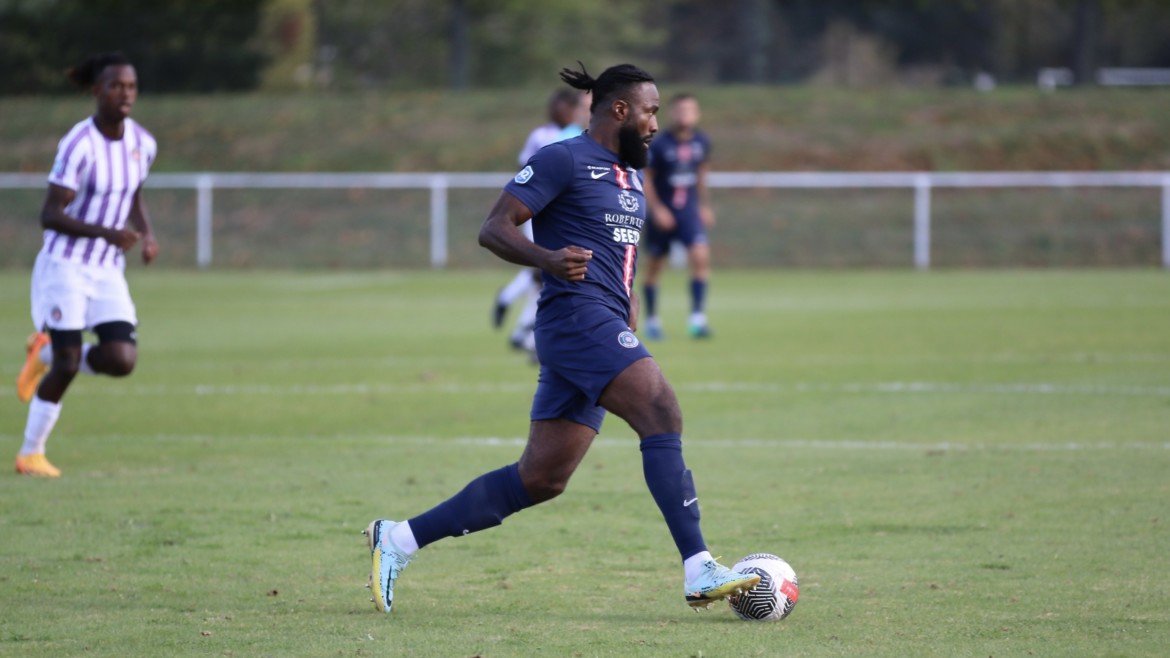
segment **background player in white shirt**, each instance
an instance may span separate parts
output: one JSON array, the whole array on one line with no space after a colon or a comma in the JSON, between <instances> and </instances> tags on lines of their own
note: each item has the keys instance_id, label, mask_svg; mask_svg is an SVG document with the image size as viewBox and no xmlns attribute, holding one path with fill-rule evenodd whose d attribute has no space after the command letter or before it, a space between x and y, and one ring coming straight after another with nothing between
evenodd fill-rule
<instances>
[{"instance_id":1,"label":"background player in white shirt","mask_svg":"<svg viewBox=\"0 0 1170 658\"><path fill-rule=\"evenodd\" d=\"M517 318L510 340L513 346L535 356L535 342L533 329L541 285L540 272L532 268L524 268L505 286L498 292L492 314L493 326L501 327L508 307L527 294L525 305ZM519 165L523 167L536 152L548 145L562 140L563 131L577 119L581 96L576 90L559 89L549 99L548 108L549 122L532 130L518 156ZM527 222L522 228L527 238L532 239L531 225Z\"/></svg>"},{"instance_id":2,"label":"background player in white shirt","mask_svg":"<svg viewBox=\"0 0 1170 658\"><path fill-rule=\"evenodd\" d=\"M60 142L40 220L44 230L44 244L36 260L32 280L32 317L36 332L28 341L25 364L17 380L17 396L30 404L23 446L16 459L17 473L57 478L61 472L45 458L45 444L60 414L62 397L78 372L122 377L131 373L137 360L136 333L137 316L124 275L125 253L141 240L143 262L150 264L159 251L141 195L141 187L158 152L155 139L129 116L138 95L136 70L127 58L118 52L92 56L66 72L74 83L95 95L96 114L78 123ZM83 331L90 330L99 338L96 344L83 343Z\"/></svg>"}]
</instances>

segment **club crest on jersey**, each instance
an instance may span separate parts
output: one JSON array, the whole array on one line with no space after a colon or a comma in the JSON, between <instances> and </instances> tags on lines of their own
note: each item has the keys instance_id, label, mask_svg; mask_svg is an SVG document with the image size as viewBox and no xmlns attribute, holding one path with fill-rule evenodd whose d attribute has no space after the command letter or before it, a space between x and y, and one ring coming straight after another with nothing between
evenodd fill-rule
<instances>
[{"instance_id":1,"label":"club crest on jersey","mask_svg":"<svg viewBox=\"0 0 1170 658\"><path fill-rule=\"evenodd\" d=\"M639 339L630 331L623 331L618 336L618 342L623 348L632 349L637 347L640 343Z\"/></svg>"},{"instance_id":2,"label":"club crest on jersey","mask_svg":"<svg viewBox=\"0 0 1170 658\"><path fill-rule=\"evenodd\" d=\"M53 322L60 322L63 316L63 313L60 307L55 306L51 309L50 316Z\"/></svg>"},{"instance_id":3,"label":"club crest on jersey","mask_svg":"<svg viewBox=\"0 0 1170 658\"><path fill-rule=\"evenodd\" d=\"M533 177L534 173L533 169L530 165L524 167L514 178L515 183L523 185L527 183Z\"/></svg>"},{"instance_id":4,"label":"club crest on jersey","mask_svg":"<svg viewBox=\"0 0 1170 658\"><path fill-rule=\"evenodd\" d=\"M621 206L624 211L632 213L637 211L640 206L638 199L635 195L624 189L618 193L618 199Z\"/></svg>"}]
</instances>

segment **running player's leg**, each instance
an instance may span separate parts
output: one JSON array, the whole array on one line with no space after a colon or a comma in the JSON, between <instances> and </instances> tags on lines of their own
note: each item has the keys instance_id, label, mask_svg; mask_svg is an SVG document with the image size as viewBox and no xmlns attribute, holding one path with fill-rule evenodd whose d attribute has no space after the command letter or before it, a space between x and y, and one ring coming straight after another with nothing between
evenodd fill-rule
<instances>
[{"instance_id":1,"label":"running player's leg","mask_svg":"<svg viewBox=\"0 0 1170 658\"><path fill-rule=\"evenodd\" d=\"M528 442L519 461L476 478L454 496L425 512L402 523L381 519L373 521L365 531L371 549L372 565L370 577L374 604L384 612L391 612L394 598L394 587L398 577L419 549L446 537L459 537L500 525L506 517L528 507L552 499L564 491L571 476L583 458L597 432L591 427L567 420L537 420L531 423Z\"/></svg>"},{"instance_id":2,"label":"running player's leg","mask_svg":"<svg viewBox=\"0 0 1170 658\"><path fill-rule=\"evenodd\" d=\"M535 360L535 338L534 334L537 309L543 285L540 271L532 268L525 304L517 318L516 324L512 336L512 343L530 354Z\"/></svg>"},{"instance_id":3,"label":"running player's leg","mask_svg":"<svg viewBox=\"0 0 1170 658\"><path fill-rule=\"evenodd\" d=\"M640 437L645 480L667 524L683 562L686 600L693 607L704 607L737 591L754 587L759 581L758 576L734 572L716 562L708 550L701 530L698 497L691 472L683 460L681 439L682 415L676 396L653 358L646 357L628 366L604 390L599 401L604 408L625 420Z\"/></svg>"},{"instance_id":4,"label":"running player's leg","mask_svg":"<svg viewBox=\"0 0 1170 658\"><path fill-rule=\"evenodd\" d=\"M496 296L492 318L493 326L497 328L501 327L508 307L526 293L531 288L531 268L523 268L503 287L499 291Z\"/></svg>"},{"instance_id":5,"label":"running player's leg","mask_svg":"<svg viewBox=\"0 0 1170 658\"><path fill-rule=\"evenodd\" d=\"M129 375L134 369L137 359L136 332L133 324L125 321L113 321L95 326L93 330L100 341L95 345L86 345L84 352L83 371L115 377L123 377Z\"/></svg>"},{"instance_id":6,"label":"running player's leg","mask_svg":"<svg viewBox=\"0 0 1170 658\"><path fill-rule=\"evenodd\" d=\"M696 338L705 338L711 336L705 312L705 306L710 268L709 262L710 258L708 244L704 241L692 244L688 250L688 259L691 272L690 291L691 304L690 327L691 335Z\"/></svg>"},{"instance_id":7,"label":"running player's leg","mask_svg":"<svg viewBox=\"0 0 1170 658\"><path fill-rule=\"evenodd\" d=\"M52 353L52 361L48 372L41 381L29 405L23 443L16 459L16 471L21 474L48 477L58 477L61 471L51 464L45 456L47 442L60 416L62 405L61 401L67 389L79 371L82 347L82 330L50 330Z\"/></svg>"},{"instance_id":8,"label":"running player's leg","mask_svg":"<svg viewBox=\"0 0 1170 658\"><path fill-rule=\"evenodd\" d=\"M679 217L678 237L687 250L690 273L690 288L691 310L689 321L689 332L693 338L708 338L710 333L705 312L705 303L710 271L708 242L705 228L697 215Z\"/></svg>"},{"instance_id":9,"label":"running player's leg","mask_svg":"<svg viewBox=\"0 0 1170 658\"><path fill-rule=\"evenodd\" d=\"M86 345L81 365L82 372L88 374L102 374L115 377L125 377L133 371L137 360L136 330L137 320L136 309L130 296L128 286L121 271L110 269L96 277L95 291L88 308L87 323L99 339L97 345Z\"/></svg>"},{"instance_id":10,"label":"running player's leg","mask_svg":"<svg viewBox=\"0 0 1170 658\"><path fill-rule=\"evenodd\" d=\"M666 261L666 257L669 252L671 241L671 233L658 230L652 226L644 234L643 244L648 257L646 265L642 271L643 281L643 296L641 302L646 315L646 337L650 340L660 340L664 337L658 313L657 298L659 280Z\"/></svg>"},{"instance_id":11,"label":"running player's leg","mask_svg":"<svg viewBox=\"0 0 1170 658\"><path fill-rule=\"evenodd\" d=\"M92 294L91 282L70 264L55 262L39 255L32 277L32 319L35 327L47 329L50 337L51 359L48 371L40 381L29 404L23 443L16 459L16 471L22 474L51 477L59 477L60 471L45 458L46 443L61 413L61 400L79 370L82 357L82 332L86 325L87 297Z\"/></svg>"},{"instance_id":12,"label":"running player's leg","mask_svg":"<svg viewBox=\"0 0 1170 658\"><path fill-rule=\"evenodd\" d=\"M531 290L534 277L539 277L539 271L534 268L525 267L505 286L497 294L492 314L493 326L497 328L501 327L508 307ZM533 229L530 221L520 225L520 229L529 241L533 240Z\"/></svg>"}]
</instances>

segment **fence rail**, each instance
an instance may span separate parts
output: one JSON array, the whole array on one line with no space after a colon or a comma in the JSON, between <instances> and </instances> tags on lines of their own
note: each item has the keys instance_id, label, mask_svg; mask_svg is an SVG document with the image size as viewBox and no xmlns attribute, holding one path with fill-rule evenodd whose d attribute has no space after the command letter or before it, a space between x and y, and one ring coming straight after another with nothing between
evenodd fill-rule
<instances>
[{"instance_id":1,"label":"fence rail","mask_svg":"<svg viewBox=\"0 0 1170 658\"><path fill-rule=\"evenodd\" d=\"M933 189L1074 188L1161 188L1161 250L1163 267L1170 269L1170 171L1164 172L862 172L850 173L806 172L713 172L708 180L712 188L829 189L905 189L912 192L913 265L920 270L931 267L931 193ZM196 262L200 268L210 267L213 258L212 221L215 189L413 189L430 191L430 264L437 269L447 266L448 190L453 189L499 189L510 179L509 173L246 173L198 172L152 174L146 186L159 189L187 189L196 191ZM0 189L35 189L45 187L44 174L0 174Z\"/></svg>"}]
</instances>

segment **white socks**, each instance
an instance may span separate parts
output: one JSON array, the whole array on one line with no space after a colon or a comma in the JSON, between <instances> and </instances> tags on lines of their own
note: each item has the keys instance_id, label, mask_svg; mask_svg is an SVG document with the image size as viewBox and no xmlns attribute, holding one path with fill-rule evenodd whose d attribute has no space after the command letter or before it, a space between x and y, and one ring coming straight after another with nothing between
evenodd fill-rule
<instances>
[{"instance_id":1,"label":"white socks","mask_svg":"<svg viewBox=\"0 0 1170 658\"><path fill-rule=\"evenodd\" d=\"M20 451L21 456L32 454L43 454L45 450L45 444L57 421L60 413L61 404L46 401L34 396L29 405L28 418L26 426L24 442Z\"/></svg>"},{"instance_id":2,"label":"white socks","mask_svg":"<svg viewBox=\"0 0 1170 658\"><path fill-rule=\"evenodd\" d=\"M530 289L533 279L532 270L528 268L524 268L499 292L497 299L498 303L509 306L517 300Z\"/></svg>"},{"instance_id":3,"label":"white socks","mask_svg":"<svg viewBox=\"0 0 1170 658\"><path fill-rule=\"evenodd\" d=\"M404 521L393 526L390 531L390 538L395 545L409 556L414 554L419 548L412 530L408 522Z\"/></svg>"},{"instance_id":4,"label":"white socks","mask_svg":"<svg viewBox=\"0 0 1170 658\"><path fill-rule=\"evenodd\" d=\"M82 353L79 371L84 374L91 375L95 375L97 374L88 362L88 355L90 351L94 346L93 344L87 343L82 345Z\"/></svg>"},{"instance_id":5,"label":"white socks","mask_svg":"<svg viewBox=\"0 0 1170 658\"><path fill-rule=\"evenodd\" d=\"M692 326L705 327L707 324L707 319L704 313L692 313L690 316L690 323Z\"/></svg>"},{"instance_id":6,"label":"white socks","mask_svg":"<svg viewBox=\"0 0 1170 658\"><path fill-rule=\"evenodd\" d=\"M689 583L698 577L702 571L704 562L710 560L714 559L709 551L703 551L686 559L683 564L685 581Z\"/></svg>"}]
</instances>

